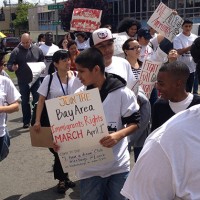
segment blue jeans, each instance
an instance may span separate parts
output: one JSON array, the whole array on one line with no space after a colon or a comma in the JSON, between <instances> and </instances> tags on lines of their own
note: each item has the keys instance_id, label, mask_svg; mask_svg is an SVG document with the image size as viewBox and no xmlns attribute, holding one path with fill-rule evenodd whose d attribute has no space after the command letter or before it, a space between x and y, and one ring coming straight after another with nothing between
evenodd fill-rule
<instances>
[{"instance_id":1,"label":"blue jeans","mask_svg":"<svg viewBox=\"0 0 200 200\"><path fill-rule=\"evenodd\" d=\"M23 123L25 124L29 124L31 119L31 114L30 97L30 93L32 93L33 101L32 100L32 105L33 105L38 101L39 95L37 92L38 89L40 85L40 81L39 79L32 85L31 89L27 83L18 83L19 89L21 96L22 103L21 101L22 107Z\"/></svg>"},{"instance_id":2,"label":"blue jeans","mask_svg":"<svg viewBox=\"0 0 200 200\"><path fill-rule=\"evenodd\" d=\"M120 194L120 192L124 184L129 172L123 172L125 173L115 174L104 178L97 176L81 180L80 182L80 186L81 200L94 200L92 199L99 200L126 200L126 198Z\"/></svg>"}]
</instances>

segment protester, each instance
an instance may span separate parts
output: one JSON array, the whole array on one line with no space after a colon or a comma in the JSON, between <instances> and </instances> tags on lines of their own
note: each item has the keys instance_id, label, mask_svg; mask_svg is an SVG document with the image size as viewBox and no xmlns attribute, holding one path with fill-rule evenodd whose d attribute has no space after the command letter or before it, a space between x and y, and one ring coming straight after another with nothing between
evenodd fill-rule
<instances>
[{"instance_id":1,"label":"protester","mask_svg":"<svg viewBox=\"0 0 200 200\"><path fill-rule=\"evenodd\" d=\"M50 90L47 99L50 99L55 98L61 96L72 94L80 87L82 86L82 85L79 79L75 76L74 72L70 70L71 62L68 51L62 50L58 50L60 51L56 51L53 55L52 60L57 70L58 71L53 74L52 82L50 86ZM51 151L55 157L53 170L54 172L54 178L59 180L59 182L57 186L57 192L60 193L65 193L65 192L68 188L72 188L75 187L75 183L69 180L68 173L64 173L57 153L52 150ZM34 129L39 132L40 127L41 113L43 109L47 93L48 83L49 83L50 75L49 75L44 78L44 79L39 89L38 90L39 96L40 94L36 113L36 120L34 125Z\"/></svg>"},{"instance_id":2,"label":"protester","mask_svg":"<svg viewBox=\"0 0 200 200\"><path fill-rule=\"evenodd\" d=\"M62 45L63 40L67 40L67 42L74 40L75 40L75 36L74 36L73 32L67 32L64 36L60 41L58 44L58 47L62 49L63 48Z\"/></svg>"},{"instance_id":3,"label":"protester","mask_svg":"<svg viewBox=\"0 0 200 200\"><path fill-rule=\"evenodd\" d=\"M49 74L49 65L50 65L52 61L52 57L54 53L58 50L59 50L59 47L57 45L53 44L53 33L51 32L46 32L45 35L45 44L41 45L40 48L42 51L45 58L44 62L45 62L46 67L45 69L40 76L40 81L42 82L45 76Z\"/></svg>"},{"instance_id":4,"label":"protester","mask_svg":"<svg viewBox=\"0 0 200 200\"><path fill-rule=\"evenodd\" d=\"M150 127L151 109L150 103L144 92L140 86L139 85L139 90L137 93L137 97L138 103L140 107L140 112L141 120L140 122L141 126L134 133L129 136L128 135L129 141L129 151L131 151L131 147L133 146L135 161L137 160L139 154L142 149L144 142L148 135L150 131ZM131 65L133 75L138 82L138 86L139 84L139 80L142 67L142 62L138 60L140 53L141 47L137 41L138 40L136 40L132 38L127 39L122 46L123 52L124 50L125 57Z\"/></svg>"},{"instance_id":5,"label":"protester","mask_svg":"<svg viewBox=\"0 0 200 200\"><path fill-rule=\"evenodd\" d=\"M42 33L38 35L38 39L36 45L39 46L40 46L45 43L45 34Z\"/></svg>"},{"instance_id":6,"label":"protester","mask_svg":"<svg viewBox=\"0 0 200 200\"><path fill-rule=\"evenodd\" d=\"M106 28L99 28L92 33L90 40L90 46L93 46L100 50L103 55L106 68L105 69L106 72L116 74L120 76L125 80L127 81L127 87L132 90L133 90L134 87L137 81L134 77L132 73L131 67L128 61L123 58L115 56L113 56L114 52L114 39L110 30Z\"/></svg>"},{"instance_id":7,"label":"protester","mask_svg":"<svg viewBox=\"0 0 200 200\"><path fill-rule=\"evenodd\" d=\"M157 88L160 93L161 97L156 102L153 107L152 114L152 125L151 129L152 131L159 127L175 114L188 108L197 104L200 104L200 97L196 95L186 92L186 83L190 73L188 66L186 64L179 61L176 61L165 64L160 68L157 78Z\"/></svg>"},{"instance_id":8,"label":"protester","mask_svg":"<svg viewBox=\"0 0 200 200\"><path fill-rule=\"evenodd\" d=\"M188 78L186 88L187 86L186 90L187 92L191 92L193 87L194 81L194 77L196 69L196 65L193 60L190 51L190 49L193 42L197 37L198 36L192 33L191 32L193 24L193 22L189 19L185 19L182 25L182 27L183 31L177 35L175 37L173 41L173 45L176 50L178 51L179 55L180 55L179 60L180 61L184 62L189 68L190 72L190 76Z\"/></svg>"},{"instance_id":9,"label":"protester","mask_svg":"<svg viewBox=\"0 0 200 200\"><path fill-rule=\"evenodd\" d=\"M177 61L180 55L179 55L177 50L175 49L171 49L168 54L168 60L169 64L171 62Z\"/></svg>"},{"instance_id":10,"label":"protester","mask_svg":"<svg viewBox=\"0 0 200 200\"><path fill-rule=\"evenodd\" d=\"M138 21L133 18L125 18L119 22L118 28L117 28L119 33L122 32L126 32L128 36L134 38L132 39L137 39L137 32L141 27L141 25L139 21Z\"/></svg>"},{"instance_id":11,"label":"protester","mask_svg":"<svg viewBox=\"0 0 200 200\"><path fill-rule=\"evenodd\" d=\"M73 71L76 71L76 67L75 60L77 56L80 52L77 47L77 43L73 40L71 41L69 41L67 45L68 50L70 55L71 63L71 67L69 68Z\"/></svg>"},{"instance_id":12,"label":"protester","mask_svg":"<svg viewBox=\"0 0 200 200\"><path fill-rule=\"evenodd\" d=\"M42 62L44 61L44 57L42 51L37 46L32 44L30 36L28 33L24 33L21 37L21 43L12 51L9 59L7 65L8 70L11 71L15 71L17 77L19 89L20 93L21 93L23 121L23 128L28 128L30 124L31 116L30 95L30 93L32 93L33 101L32 100L32 105L34 105L38 100L39 95L38 95L37 91L40 85L40 81L38 78L35 82L30 88L29 83L31 83L33 76L31 69L28 67L27 63L30 62Z\"/></svg>"},{"instance_id":13,"label":"protester","mask_svg":"<svg viewBox=\"0 0 200 200\"><path fill-rule=\"evenodd\" d=\"M78 55L75 61L77 65L78 76L81 81L87 88L87 90L94 88L98 88L99 90L108 127L108 131L111 131L109 135L102 138L99 142L105 147L113 149L114 160L97 166L89 167L87 169L78 171L77 175L80 180L81 199L87 200L96 199L126 199L119 193L122 187L130 169L129 153L127 148L128 142L126 136L134 132L139 127L139 107L134 93L126 87L126 83L119 75L104 73L105 69L104 58L101 52L95 48L90 48L85 50ZM114 124L116 127L116 132L114 132L109 129ZM83 88L77 91L83 91L86 88ZM112 103L114 99L115 103Z\"/></svg>"},{"instance_id":14,"label":"protester","mask_svg":"<svg viewBox=\"0 0 200 200\"><path fill-rule=\"evenodd\" d=\"M3 58L1 58L0 72L0 75L6 76L6 77L10 78L6 71L5 72L4 67L8 66L5 64L5 59ZM4 55L2 51L0 49L0 56L2 57Z\"/></svg>"},{"instance_id":15,"label":"protester","mask_svg":"<svg viewBox=\"0 0 200 200\"><path fill-rule=\"evenodd\" d=\"M7 113L11 113L15 112L19 110L19 103L18 101L20 97L20 93L18 91L15 87L12 81L7 77L0 75L0 161L4 159L7 156L8 152L9 143L10 143L9 135L6 124L7 114ZM5 53L0 52L0 69L4 64L4 55ZM6 139L7 140L7 144L5 147Z\"/></svg>"},{"instance_id":16,"label":"protester","mask_svg":"<svg viewBox=\"0 0 200 200\"><path fill-rule=\"evenodd\" d=\"M76 35L76 37L75 42L76 40L78 50L81 51L90 47L89 41L89 37L88 39L87 36L85 32L78 32Z\"/></svg>"},{"instance_id":17,"label":"protester","mask_svg":"<svg viewBox=\"0 0 200 200\"><path fill-rule=\"evenodd\" d=\"M68 42L67 38L66 40L65 38L62 42L61 47L61 49L68 50L67 46Z\"/></svg>"},{"instance_id":18,"label":"protester","mask_svg":"<svg viewBox=\"0 0 200 200\"><path fill-rule=\"evenodd\" d=\"M169 48L171 49L173 45L166 40L164 40L164 36L160 35L162 34L157 34L153 39L148 28L142 28L138 30L138 43L142 46L139 58L140 61L143 62L146 60L148 60L158 62L162 62L162 63L167 61L167 56ZM152 107L158 97L158 94L156 88L154 87L151 93L150 100L151 105Z\"/></svg>"}]
</instances>

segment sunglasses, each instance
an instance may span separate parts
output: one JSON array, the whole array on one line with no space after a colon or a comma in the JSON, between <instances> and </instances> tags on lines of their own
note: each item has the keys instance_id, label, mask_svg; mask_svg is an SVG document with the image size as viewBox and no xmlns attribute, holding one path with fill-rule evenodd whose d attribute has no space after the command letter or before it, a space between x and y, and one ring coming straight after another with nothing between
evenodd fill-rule
<instances>
[{"instance_id":1,"label":"sunglasses","mask_svg":"<svg viewBox=\"0 0 200 200\"><path fill-rule=\"evenodd\" d=\"M126 50L139 50L137 49L142 48L142 46L137 46L133 47Z\"/></svg>"}]
</instances>

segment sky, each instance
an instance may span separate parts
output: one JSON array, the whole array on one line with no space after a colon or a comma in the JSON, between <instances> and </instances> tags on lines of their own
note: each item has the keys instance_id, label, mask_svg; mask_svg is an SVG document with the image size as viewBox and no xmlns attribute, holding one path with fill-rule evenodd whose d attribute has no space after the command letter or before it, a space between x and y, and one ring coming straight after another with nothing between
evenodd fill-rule
<instances>
[{"instance_id":1,"label":"sky","mask_svg":"<svg viewBox=\"0 0 200 200\"><path fill-rule=\"evenodd\" d=\"M55 3L55 1L58 3L58 2L62 2L67 0L22 0L25 2L33 3L36 4L34 3L39 3L41 5L47 4L51 4ZM17 4L18 2L18 0L6 0L8 4L10 2L12 4ZM0 7L4 6L3 1L5 0L0 0Z\"/></svg>"}]
</instances>

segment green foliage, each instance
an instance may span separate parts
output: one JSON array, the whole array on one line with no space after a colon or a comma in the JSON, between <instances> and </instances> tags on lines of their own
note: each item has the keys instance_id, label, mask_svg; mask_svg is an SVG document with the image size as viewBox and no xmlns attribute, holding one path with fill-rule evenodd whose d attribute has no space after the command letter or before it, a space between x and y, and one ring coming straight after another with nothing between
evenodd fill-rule
<instances>
[{"instance_id":1,"label":"green foliage","mask_svg":"<svg viewBox=\"0 0 200 200\"><path fill-rule=\"evenodd\" d=\"M23 3L20 3L17 8L16 13L16 19L14 20L13 21L14 26L18 28L27 29L28 31L28 9L34 6L35 5L27 2Z\"/></svg>"}]
</instances>

